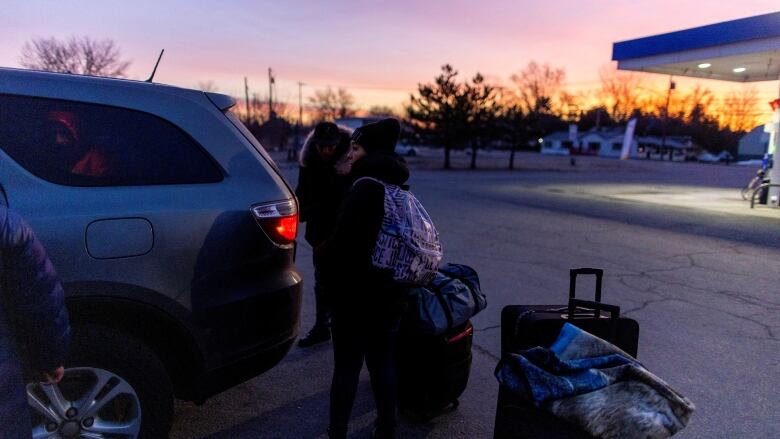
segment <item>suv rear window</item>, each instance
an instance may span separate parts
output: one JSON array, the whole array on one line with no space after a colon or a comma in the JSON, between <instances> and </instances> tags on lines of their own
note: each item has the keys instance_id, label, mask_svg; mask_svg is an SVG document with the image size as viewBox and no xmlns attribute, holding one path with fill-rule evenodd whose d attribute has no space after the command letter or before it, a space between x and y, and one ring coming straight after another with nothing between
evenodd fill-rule
<instances>
[{"instance_id":1,"label":"suv rear window","mask_svg":"<svg viewBox=\"0 0 780 439\"><path fill-rule=\"evenodd\" d=\"M26 96L0 95L0 147L19 164L38 177L54 183L71 186L122 186L209 183L221 181L224 176L216 164L194 140L173 124L153 115L133 110L100 105Z\"/></svg>"}]
</instances>

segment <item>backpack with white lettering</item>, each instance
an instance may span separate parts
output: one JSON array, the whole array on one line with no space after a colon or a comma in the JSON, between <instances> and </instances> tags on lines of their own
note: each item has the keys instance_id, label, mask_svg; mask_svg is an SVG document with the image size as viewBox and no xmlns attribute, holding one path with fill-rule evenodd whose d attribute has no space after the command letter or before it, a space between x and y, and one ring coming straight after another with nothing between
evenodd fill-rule
<instances>
[{"instance_id":1,"label":"backpack with white lettering","mask_svg":"<svg viewBox=\"0 0 780 439\"><path fill-rule=\"evenodd\" d=\"M382 184L384 188L384 215L372 257L372 265L378 268L392 270L394 280L400 283L411 285L427 285L436 275L439 264L442 258L442 249L436 228L422 205L411 192L394 185L369 177L364 177L357 180L355 184L362 180L371 180Z\"/></svg>"}]
</instances>

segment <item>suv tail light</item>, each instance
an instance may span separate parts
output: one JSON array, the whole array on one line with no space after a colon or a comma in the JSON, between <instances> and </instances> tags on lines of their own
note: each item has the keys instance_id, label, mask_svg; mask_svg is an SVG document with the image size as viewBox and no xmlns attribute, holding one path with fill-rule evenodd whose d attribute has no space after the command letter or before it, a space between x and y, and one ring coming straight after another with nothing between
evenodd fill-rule
<instances>
[{"instance_id":1,"label":"suv tail light","mask_svg":"<svg viewBox=\"0 0 780 439\"><path fill-rule=\"evenodd\" d=\"M298 216L297 205L294 199L283 201L252 206L250 210L254 218L273 242L278 245L285 246L292 244L295 240L297 235L298 221Z\"/></svg>"}]
</instances>

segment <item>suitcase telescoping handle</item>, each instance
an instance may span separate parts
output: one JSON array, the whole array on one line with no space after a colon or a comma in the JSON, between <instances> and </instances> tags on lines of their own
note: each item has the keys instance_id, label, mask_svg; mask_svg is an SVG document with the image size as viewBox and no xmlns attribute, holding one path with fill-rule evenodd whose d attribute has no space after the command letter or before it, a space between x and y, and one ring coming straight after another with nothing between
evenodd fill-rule
<instances>
[{"instance_id":1,"label":"suitcase telescoping handle","mask_svg":"<svg viewBox=\"0 0 780 439\"><path fill-rule=\"evenodd\" d=\"M573 322L577 306L594 310L593 318L598 319L601 317L601 309L610 312L609 327L609 331L601 337L614 344L618 344L618 323L620 315L620 307L615 305L607 304L595 301L586 301L572 298L569 301L568 319Z\"/></svg>"},{"instance_id":2,"label":"suitcase telescoping handle","mask_svg":"<svg viewBox=\"0 0 780 439\"><path fill-rule=\"evenodd\" d=\"M573 319L575 315L577 307L585 308L589 310L591 309L594 311L593 316L595 318L600 318L601 310L607 311L610 315L610 318L615 319L620 317L620 307L616 305L606 304L601 302L581 300L573 298L569 300L568 309L568 319Z\"/></svg>"},{"instance_id":3,"label":"suitcase telescoping handle","mask_svg":"<svg viewBox=\"0 0 780 439\"><path fill-rule=\"evenodd\" d=\"M603 270L594 268L578 268L570 270L570 288L569 295L570 299L575 299L576 281L577 275L595 275L596 277L595 302L601 302L602 283L603 275Z\"/></svg>"}]
</instances>

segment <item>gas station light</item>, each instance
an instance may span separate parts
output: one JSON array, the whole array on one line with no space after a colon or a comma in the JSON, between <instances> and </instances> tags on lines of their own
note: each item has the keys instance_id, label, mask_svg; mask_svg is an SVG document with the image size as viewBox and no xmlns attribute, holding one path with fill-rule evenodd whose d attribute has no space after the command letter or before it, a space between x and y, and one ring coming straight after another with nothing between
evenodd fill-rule
<instances>
[{"instance_id":1,"label":"gas station light","mask_svg":"<svg viewBox=\"0 0 780 439\"><path fill-rule=\"evenodd\" d=\"M711 63L700 63L702 64L698 64L698 68L703 69L711 67Z\"/></svg>"},{"instance_id":2,"label":"gas station light","mask_svg":"<svg viewBox=\"0 0 780 439\"><path fill-rule=\"evenodd\" d=\"M734 68L733 71L735 73L741 73L747 70L746 69L745 67L736 67L738 68Z\"/></svg>"}]
</instances>

